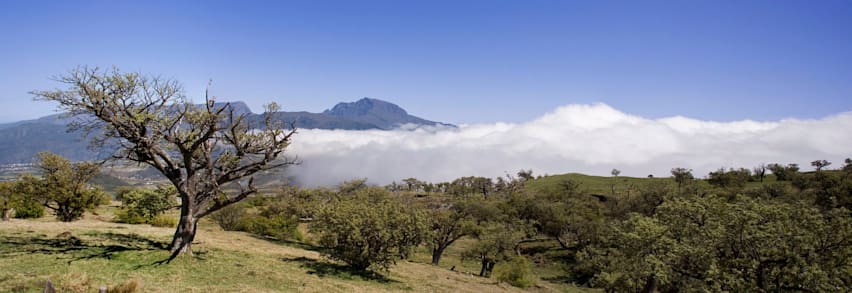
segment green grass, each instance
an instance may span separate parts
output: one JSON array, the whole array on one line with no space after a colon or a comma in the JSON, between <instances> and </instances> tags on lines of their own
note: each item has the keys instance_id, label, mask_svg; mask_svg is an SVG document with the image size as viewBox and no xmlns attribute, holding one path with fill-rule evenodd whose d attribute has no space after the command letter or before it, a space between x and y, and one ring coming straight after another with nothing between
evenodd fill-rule
<instances>
[{"instance_id":1,"label":"green grass","mask_svg":"<svg viewBox=\"0 0 852 293\"><path fill-rule=\"evenodd\" d=\"M606 195L611 195L614 187L616 194L626 193L628 189L633 190L640 189L654 182L660 182L668 184L675 184L671 178L651 178L629 177L622 176L612 177L595 176L573 173L558 175L550 175L538 178L527 183L526 187L533 192L560 192L564 189L561 185L564 181L569 180L580 184L579 188L584 193Z\"/></svg>"}]
</instances>

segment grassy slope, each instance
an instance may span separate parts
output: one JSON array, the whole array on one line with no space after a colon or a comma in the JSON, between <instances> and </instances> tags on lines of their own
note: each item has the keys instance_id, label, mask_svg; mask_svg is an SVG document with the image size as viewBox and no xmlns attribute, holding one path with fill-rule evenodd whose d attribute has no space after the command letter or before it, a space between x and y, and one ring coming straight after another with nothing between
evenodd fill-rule
<instances>
[{"instance_id":1,"label":"grassy slope","mask_svg":"<svg viewBox=\"0 0 852 293\"><path fill-rule=\"evenodd\" d=\"M324 259L309 245L297 243L284 244L258 239L244 233L222 231L213 223L202 221L194 247L195 257L181 257L171 264L158 265L154 263L167 257L167 251L161 249L170 238L173 229L112 223L108 221L111 217L109 208L99 211L101 216L88 214L84 220L70 223L57 222L50 217L34 220L13 220L0 223L0 285L0 291L40 292L45 280L51 279L57 287L70 292L91 292L104 285L114 285L134 280L143 285L141 292L394 292L402 291L421 292L520 292L524 290L498 283L493 279L480 278L467 273L478 270L475 262L462 262L458 259L462 245L449 252L440 267L430 266L428 254L417 254L412 261L401 261L383 276L354 273L339 264ZM542 292L586 292L582 289L540 280L538 285L525 291ZM453 264L460 264L455 272L448 270Z\"/></svg>"}]
</instances>

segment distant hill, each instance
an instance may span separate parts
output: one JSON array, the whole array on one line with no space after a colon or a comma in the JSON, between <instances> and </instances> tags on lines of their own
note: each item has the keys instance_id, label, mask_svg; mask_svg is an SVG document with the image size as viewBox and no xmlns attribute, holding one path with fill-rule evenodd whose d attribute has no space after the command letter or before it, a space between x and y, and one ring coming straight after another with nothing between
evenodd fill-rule
<instances>
[{"instance_id":1,"label":"distant hill","mask_svg":"<svg viewBox=\"0 0 852 293\"><path fill-rule=\"evenodd\" d=\"M21 163L31 163L36 152L45 151L54 152L72 160L92 160L106 155L87 149L88 142L80 132L67 133L67 125L70 120L59 113L35 119L10 123L0 124L0 164ZM275 117L283 122L294 123L296 127L301 129L388 130L407 124L422 126L442 126L455 127L452 125L423 119L409 114L402 108L392 103L376 99L364 98L350 103L340 103L322 113L300 112L277 112ZM236 101L228 104L238 114L247 114L247 119L260 122L264 115L254 113L244 102ZM222 107L227 103L218 102L213 107Z\"/></svg>"}]
</instances>

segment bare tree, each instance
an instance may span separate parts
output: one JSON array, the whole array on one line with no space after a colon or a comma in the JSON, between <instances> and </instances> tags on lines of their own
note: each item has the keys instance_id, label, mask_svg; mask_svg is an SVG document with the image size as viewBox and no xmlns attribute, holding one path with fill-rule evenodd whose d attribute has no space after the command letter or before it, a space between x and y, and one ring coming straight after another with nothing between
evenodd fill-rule
<instances>
[{"instance_id":1,"label":"bare tree","mask_svg":"<svg viewBox=\"0 0 852 293\"><path fill-rule=\"evenodd\" d=\"M133 73L124 73L115 68L111 70L83 67L72 70L66 75L58 77L57 81L66 85L67 89L31 92L37 100L59 102L59 108L78 118L68 126L70 130L85 130L93 139L93 148L107 144L119 146L110 159L125 160L150 166L162 173L176 188L181 200L180 219L170 246L169 262L182 253L192 254L191 246L199 219L258 192L253 183L253 175L260 171L295 163L294 160L278 159L296 133L293 127L286 129L282 123L273 118L279 107L274 103L267 105L262 121L252 121L244 114L237 115L229 104L218 105L206 94L204 106L193 105L185 97L181 86L177 81ZM235 184L238 192L225 192L222 187L227 184Z\"/></svg>"}]
</instances>

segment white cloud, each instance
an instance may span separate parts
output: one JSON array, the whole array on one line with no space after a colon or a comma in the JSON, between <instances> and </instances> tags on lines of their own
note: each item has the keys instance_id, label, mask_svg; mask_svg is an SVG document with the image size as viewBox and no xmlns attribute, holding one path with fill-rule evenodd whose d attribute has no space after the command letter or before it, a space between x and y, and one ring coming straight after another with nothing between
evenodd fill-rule
<instances>
[{"instance_id":1,"label":"white cloud","mask_svg":"<svg viewBox=\"0 0 852 293\"><path fill-rule=\"evenodd\" d=\"M840 166L843 159L852 155L852 111L816 120L789 119L772 122L743 121L727 122L702 121L679 116L660 119L648 119L624 113L603 104L589 105L566 105L529 122L518 124L505 123L462 125L458 128L431 127L423 128L404 127L393 131L356 131L303 129L295 136L291 154L296 154L304 162L290 170L305 185L330 185L354 178L366 177L372 182L382 184L410 177L437 182L470 175L496 177L522 169L532 169L535 174L557 174L574 172L608 176L612 168L622 169L622 176L668 176L672 167L687 167L695 170L694 174L701 176L720 167L752 167L764 162L798 163L808 170L810 160L827 159Z\"/></svg>"}]
</instances>

